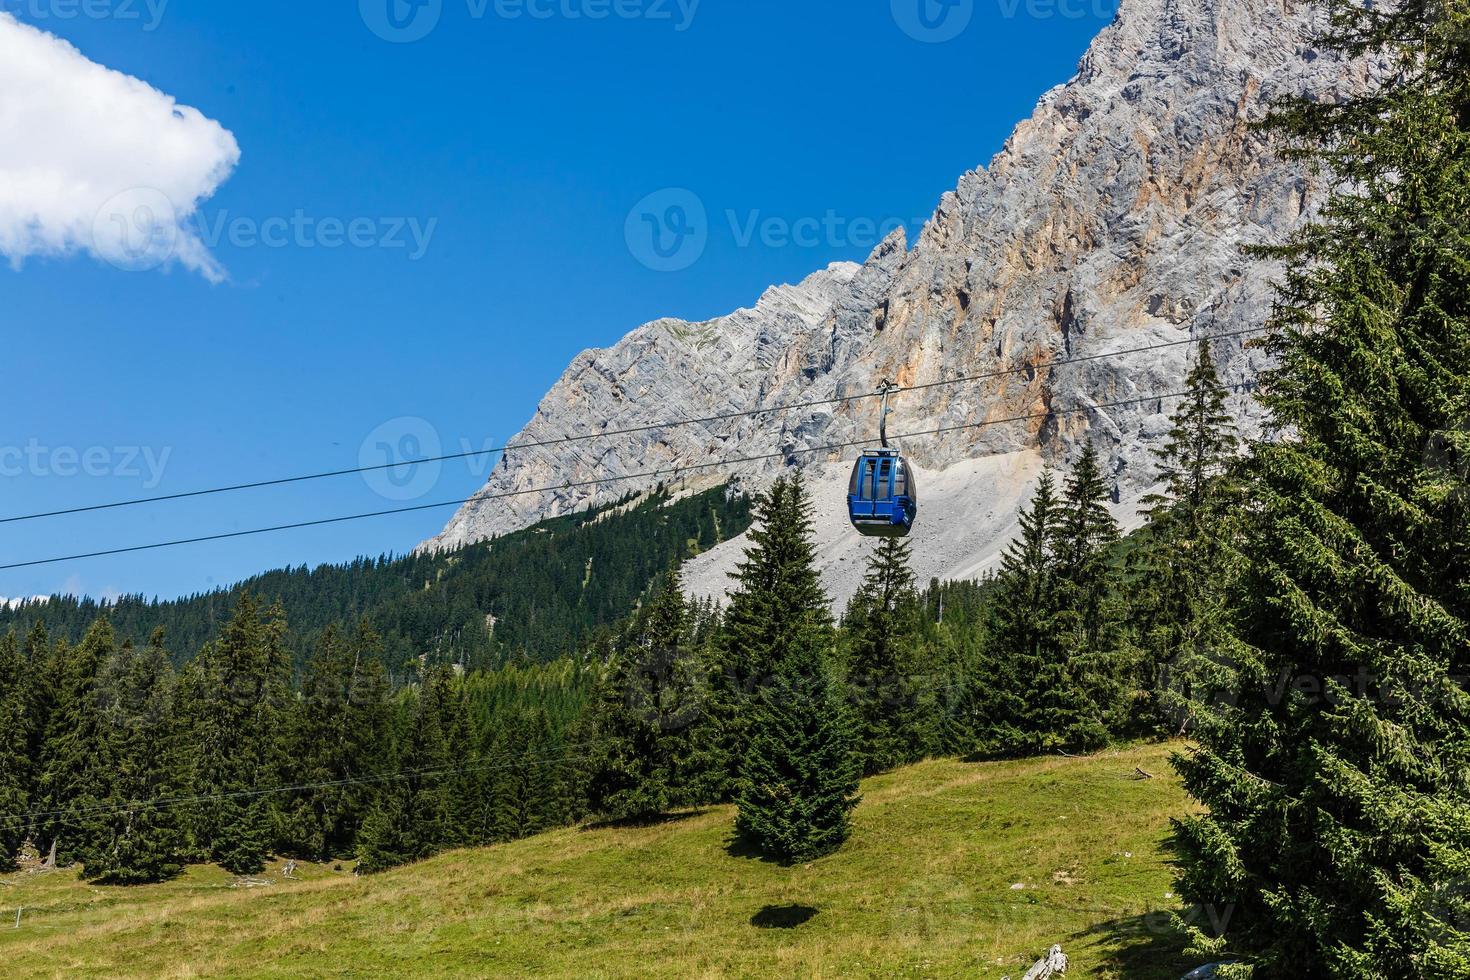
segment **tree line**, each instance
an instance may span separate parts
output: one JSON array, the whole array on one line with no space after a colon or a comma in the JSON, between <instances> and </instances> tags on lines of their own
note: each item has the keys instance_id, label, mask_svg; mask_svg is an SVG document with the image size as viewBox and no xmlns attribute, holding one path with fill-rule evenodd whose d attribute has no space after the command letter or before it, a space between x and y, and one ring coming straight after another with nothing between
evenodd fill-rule
<instances>
[{"instance_id":1,"label":"tree line","mask_svg":"<svg viewBox=\"0 0 1470 980\"><path fill-rule=\"evenodd\" d=\"M240 875L258 872L272 853L319 860L354 859L368 873L424 858L443 849L504 841L586 818L645 821L679 808L734 802L738 834L775 859L798 862L829 853L845 841L860 778L937 754L993 756L1094 748L1113 739L1158 730L1148 638L1129 626L1138 603L1129 586L1158 576L1129 576L1094 450L1087 449L1061 488L1046 474L999 575L987 582L916 585L907 544L891 539L874 548L864 583L841 616L834 616L816 568L809 494L800 474L782 479L754 501L754 527L727 606L687 598L674 565L623 623L598 633L575 659L478 671L421 660L409 684L394 684L383 664L380 636L369 618L321 630L303 666L297 665L284 608L243 593L221 631L177 669L162 627L144 645L121 639L104 615L75 643L49 638L42 624L0 639L0 845L9 856L27 839L100 883L166 879L190 861L210 861ZM1227 430L1208 344L1191 379L1200 399L1181 410L1166 458L1176 462L1171 500L1184 498L1196 473L1212 500L1231 442L1223 436L1209 445L1210 460L1196 461L1195 425ZM1150 555L1176 547L1161 531L1143 551Z\"/></svg>"},{"instance_id":2,"label":"tree line","mask_svg":"<svg viewBox=\"0 0 1470 980\"><path fill-rule=\"evenodd\" d=\"M125 884L166 880L191 862L213 862L236 874L257 874L274 853L321 861L356 857L368 872L422 857L441 846L494 843L557 825L570 818L569 778L558 766L567 727L585 701L587 677L569 663L488 673L467 684L449 667L427 668L421 683L395 691L377 654L379 639L365 623L350 631L330 627L322 634L306 669L296 677L287 648L285 615L245 594L220 635L177 671L160 628L145 646L119 641L109 621L100 618L77 644L50 640L39 623L23 638L0 636L0 847L7 864L27 840L62 864L79 864L90 881ZM493 716L472 711L470 695L498 706Z\"/></svg>"},{"instance_id":3,"label":"tree line","mask_svg":"<svg viewBox=\"0 0 1470 980\"><path fill-rule=\"evenodd\" d=\"M100 616L106 615L121 640L144 644L157 626L166 628L172 653L185 659L220 632L245 592L282 607L292 626L285 639L294 664L302 668L327 627L366 620L380 638L374 653L396 679L411 680L426 655L430 662L478 671L514 664L538 664L576 655L599 629L612 626L630 614L649 585L672 562L706 550L747 530L751 501L722 487L682 497L666 486L645 497L546 521L518 532L451 552L365 558L344 564L266 572L229 588L167 602L127 595L106 603L62 595L0 611L0 630L24 633L43 620L53 637L77 642Z\"/></svg>"}]
</instances>

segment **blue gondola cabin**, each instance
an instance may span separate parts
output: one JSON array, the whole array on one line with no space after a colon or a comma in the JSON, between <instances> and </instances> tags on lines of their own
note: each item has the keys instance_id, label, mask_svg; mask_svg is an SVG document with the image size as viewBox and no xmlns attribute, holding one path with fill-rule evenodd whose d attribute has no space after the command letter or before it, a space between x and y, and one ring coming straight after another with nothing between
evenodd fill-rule
<instances>
[{"instance_id":1,"label":"blue gondola cabin","mask_svg":"<svg viewBox=\"0 0 1470 980\"><path fill-rule=\"evenodd\" d=\"M880 537L904 537L910 533L917 515L917 490L912 469L897 451L885 449L865 452L856 462L849 487L848 504L851 523L862 535Z\"/></svg>"}]
</instances>

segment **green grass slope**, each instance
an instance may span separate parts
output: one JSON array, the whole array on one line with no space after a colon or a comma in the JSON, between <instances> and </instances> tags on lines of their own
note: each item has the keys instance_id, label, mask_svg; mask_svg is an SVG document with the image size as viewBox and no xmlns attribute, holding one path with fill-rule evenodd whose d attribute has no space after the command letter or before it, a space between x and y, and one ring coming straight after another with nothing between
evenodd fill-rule
<instances>
[{"instance_id":1,"label":"green grass slope","mask_svg":"<svg viewBox=\"0 0 1470 980\"><path fill-rule=\"evenodd\" d=\"M0 890L0 960L8 976L271 977L485 976L650 977L1018 977L1051 943L1061 943L1075 963L1070 976L1179 978L1189 966L1159 912L1177 907L1163 850L1171 818L1189 807L1167 764L1171 746L1141 746L1095 756L978 764L938 760L865 782L852 840L840 853L809 865L783 869L730 846L731 810L721 807L651 826L573 828L497 848L449 853L424 864L365 879L327 867L306 867L290 882L274 866L264 887L242 888L217 869L196 869L173 883L131 890L92 888L68 873L7 876ZM25 906L20 928L11 928L17 906ZM1133 778L1136 766L1156 775L1150 780Z\"/></svg>"}]
</instances>

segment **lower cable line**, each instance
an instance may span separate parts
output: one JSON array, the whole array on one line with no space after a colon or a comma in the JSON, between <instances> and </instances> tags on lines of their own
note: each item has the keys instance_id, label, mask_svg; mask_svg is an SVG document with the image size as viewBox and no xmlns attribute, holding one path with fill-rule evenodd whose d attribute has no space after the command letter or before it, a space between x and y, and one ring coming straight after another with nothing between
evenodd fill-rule
<instances>
[{"instance_id":1,"label":"lower cable line","mask_svg":"<svg viewBox=\"0 0 1470 980\"><path fill-rule=\"evenodd\" d=\"M788 458L793 456L821 454L876 444L880 439L872 438L778 452L721 459L622 475L488 494L481 492L468 498L264 527L0 565L0 571L28 568L60 563L143 552L358 521L447 508L562 490L587 488L648 479L673 478L692 472ZM1190 392L1186 390L1127 399L972 423L964 423L898 434L891 438L899 439L926 437L1016 423L1132 406L1189 396ZM1224 387L1237 393L1254 389L1256 382L1252 380Z\"/></svg>"}]
</instances>

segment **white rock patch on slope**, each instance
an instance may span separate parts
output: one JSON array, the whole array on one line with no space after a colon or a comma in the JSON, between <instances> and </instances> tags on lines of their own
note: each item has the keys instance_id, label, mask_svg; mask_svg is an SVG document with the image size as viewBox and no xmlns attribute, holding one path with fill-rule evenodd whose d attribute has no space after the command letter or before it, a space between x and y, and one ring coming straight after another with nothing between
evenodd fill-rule
<instances>
[{"instance_id":1,"label":"white rock patch on slope","mask_svg":"<svg viewBox=\"0 0 1470 980\"><path fill-rule=\"evenodd\" d=\"M963 461L939 472L917 468L920 492L920 518L910 539L914 569L921 587L934 578L946 581L977 579L998 568L1003 552L1019 532L1018 515L1029 504L1045 464L1039 449ZM818 567L835 611L840 612L861 585L869 556L879 541L859 535L847 520L846 495L850 470L846 465L829 464L806 471L814 503L814 527ZM683 570L690 595L726 599L732 587L731 577L749 545L748 535L741 535L688 562ZM1129 496L1110 508L1126 530L1140 527L1139 494ZM1059 486L1065 474L1057 473Z\"/></svg>"}]
</instances>

